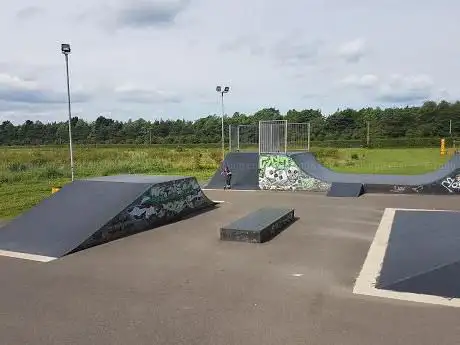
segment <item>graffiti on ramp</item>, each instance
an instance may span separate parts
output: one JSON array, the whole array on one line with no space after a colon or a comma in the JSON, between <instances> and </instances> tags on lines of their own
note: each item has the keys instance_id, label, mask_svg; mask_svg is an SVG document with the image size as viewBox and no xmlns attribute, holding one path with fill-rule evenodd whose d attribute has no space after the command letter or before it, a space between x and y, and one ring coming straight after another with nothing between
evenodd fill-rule
<instances>
[{"instance_id":1,"label":"graffiti on ramp","mask_svg":"<svg viewBox=\"0 0 460 345\"><path fill-rule=\"evenodd\" d=\"M326 191L330 188L330 184L314 178L302 171L297 165L292 158L286 155L260 155L259 168L259 188L265 190L294 190L317 191Z\"/></svg>"}]
</instances>

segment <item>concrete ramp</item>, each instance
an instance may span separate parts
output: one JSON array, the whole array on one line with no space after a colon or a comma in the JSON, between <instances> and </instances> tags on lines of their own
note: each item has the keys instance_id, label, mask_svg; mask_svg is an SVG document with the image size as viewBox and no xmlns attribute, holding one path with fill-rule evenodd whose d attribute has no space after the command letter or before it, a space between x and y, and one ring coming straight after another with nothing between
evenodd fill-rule
<instances>
[{"instance_id":1,"label":"concrete ramp","mask_svg":"<svg viewBox=\"0 0 460 345\"><path fill-rule=\"evenodd\" d=\"M424 209L402 209L386 208L384 212L360 272L353 288L353 293L363 295L455 307L460 307L460 232L457 227L460 220L460 212L448 210Z\"/></svg>"},{"instance_id":2,"label":"concrete ramp","mask_svg":"<svg viewBox=\"0 0 460 345\"><path fill-rule=\"evenodd\" d=\"M230 152L225 157L224 163L228 166L232 172L232 189L241 190L254 190L259 189L258 171L259 165L259 157L258 153L246 152ZM223 189L225 185L225 177L222 173L223 167L219 168L209 182L204 188L209 189Z\"/></svg>"},{"instance_id":3,"label":"concrete ramp","mask_svg":"<svg viewBox=\"0 0 460 345\"><path fill-rule=\"evenodd\" d=\"M312 153L293 153L289 155L305 173L319 180L329 183L360 183L364 185L366 193L420 194L449 194L454 195L460 193L460 155L455 155L445 164L437 170L429 173L416 175L393 175L371 174L357 174L341 173L335 172L323 166Z\"/></svg>"},{"instance_id":4,"label":"concrete ramp","mask_svg":"<svg viewBox=\"0 0 460 345\"><path fill-rule=\"evenodd\" d=\"M328 197L358 197L364 194L364 189L363 184L359 183L349 183L333 182L327 194Z\"/></svg>"},{"instance_id":5,"label":"concrete ramp","mask_svg":"<svg viewBox=\"0 0 460 345\"><path fill-rule=\"evenodd\" d=\"M358 196L365 193L420 194L439 194L456 195L460 194L460 155L456 154L445 164L437 170L429 173L417 175L352 174L335 172L323 166L312 153L267 154L249 153L228 153L224 161L233 172L232 189L247 190L307 191L327 192L332 188L336 191L339 186L345 192L345 186L362 185ZM225 184L225 178L222 174L222 169L218 169L205 188L210 189L223 189Z\"/></svg>"},{"instance_id":6,"label":"concrete ramp","mask_svg":"<svg viewBox=\"0 0 460 345\"><path fill-rule=\"evenodd\" d=\"M377 288L395 291L433 295L450 298L460 298L460 232L457 227L460 220L460 213L451 211L424 212L420 211L402 211L396 211L381 271L376 286Z\"/></svg>"},{"instance_id":7,"label":"concrete ramp","mask_svg":"<svg viewBox=\"0 0 460 345\"><path fill-rule=\"evenodd\" d=\"M221 228L220 233L221 240L228 241L236 241L254 243L263 243L271 240L290 224L295 221L294 209L266 208L262 208L245 216L228 225Z\"/></svg>"},{"instance_id":8,"label":"concrete ramp","mask_svg":"<svg viewBox=\"0 0 460 345\"><path fill-rule=\"evenodd\" d=\"M213 202L206 197L194 177L127 175L119 175L75 181L65 186L59 191L4 226L0 231L0 255L15 257L40 261L49 261L74 252L153 228L157 226L178 220L191 213L214 206Z\"/></svg>"}]
</instances>

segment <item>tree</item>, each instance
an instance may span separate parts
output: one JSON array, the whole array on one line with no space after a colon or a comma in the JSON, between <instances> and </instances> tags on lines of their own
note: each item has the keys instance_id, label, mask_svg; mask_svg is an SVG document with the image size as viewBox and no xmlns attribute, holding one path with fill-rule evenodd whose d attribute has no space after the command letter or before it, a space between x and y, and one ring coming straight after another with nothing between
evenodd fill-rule
<instances>
[{"instance_id":1,"label":"tree","mask_svg":"<svg viewBox=\"0 0 460 345\"><path fill-rule=\"evenodd\" d=\"M412 138L430 138L449 137L449 125L452 124L452 136L460 132L460 102L450 103L446 101L438 102L428 101L418 107L390 108L385 109L368 107L356 110L350 108L339 110L328 116L323 115L320 110L310 109L297 110L292 108L283 115L276 107L264 108L251 115L236 112L231 116L225 117L225 136L228 140L228 125L251 125L254 130L244 130L245 135L256 143L257 137L257 124L262 120L286 120L290 123L311 123L311 140L361 140L364 144L367 133L367 122L370 121L370 134L373 139L389 139ZM187 121L182 119L172 120L158 120L151 122L141 119L123 122L100 116L92 123L77 117L71 119L73 139L79 144L89 143L142 144L151 142L155 144L169 143L180 144L219 143L221 139L221 116L215 114L204 116L194 121ZM68 122L43 123L38 121L27 120L22 124L16 126L7 120L0 124L0 145L26 145L61 144L68 142Z\"/></svg>"}]
</instances>

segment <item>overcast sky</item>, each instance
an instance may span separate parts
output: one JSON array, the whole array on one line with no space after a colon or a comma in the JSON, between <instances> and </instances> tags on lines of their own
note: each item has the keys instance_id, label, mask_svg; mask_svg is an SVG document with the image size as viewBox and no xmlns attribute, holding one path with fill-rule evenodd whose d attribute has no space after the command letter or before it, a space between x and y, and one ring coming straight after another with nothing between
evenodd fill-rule
<instances>
[{"instance_id":1,"label":"overcast sky","mask_svg":"<svg viewBox=\"0 0 460 345\"><path fill-rule=\"evenodd\" d=\"M141 117L151 121L157 117L195 119L204 115L220 112L219 99L215 89L217 84L230 86L232 91L225 97L226 111L251 113L264 107L276 107L284 113L289 109L320 108L325 114L347 107L419 105L426 99L456 100L460 91L460 45L456 42L460 34L459 18L460 0L384 0L230 0L93 0L67 1L49 0L35 1L18 0L2 2L0 14L0 122L6 120L21 123L27 119L44 121L67 120L65 61L60 51L60 43L71 43L70 68L73 115L93 121L99 114L124 121Z\"/></svg>"}]
</instances>

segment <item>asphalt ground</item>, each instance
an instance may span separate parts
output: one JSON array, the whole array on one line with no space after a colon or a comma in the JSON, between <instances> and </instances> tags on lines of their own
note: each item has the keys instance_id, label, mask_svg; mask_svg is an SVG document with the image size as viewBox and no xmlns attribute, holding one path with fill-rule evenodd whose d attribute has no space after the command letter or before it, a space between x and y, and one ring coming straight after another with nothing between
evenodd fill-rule
<instances>
[{"instance_id":1,"label":"asphalt ground","mask_svg":"<svg viewBox=\"0 0 460 345\"><path fill-rule=\"evenodd\" d=\"M365 195L359 198L329 198L320 193L205 191L211 199L225 201L216 209L186 220L99 246L47 263L0 257L0 344L124 344L250 345L293 344L342 344L346 345L413 344L458 344L460 337L459 308L352 294L354 283L361 269L385 208L460 209L457 197L417 195ZM219 228L262 206L293 207L299 219L269 243L259 244L219 241Z\"/></svg>"}]
</instances>

